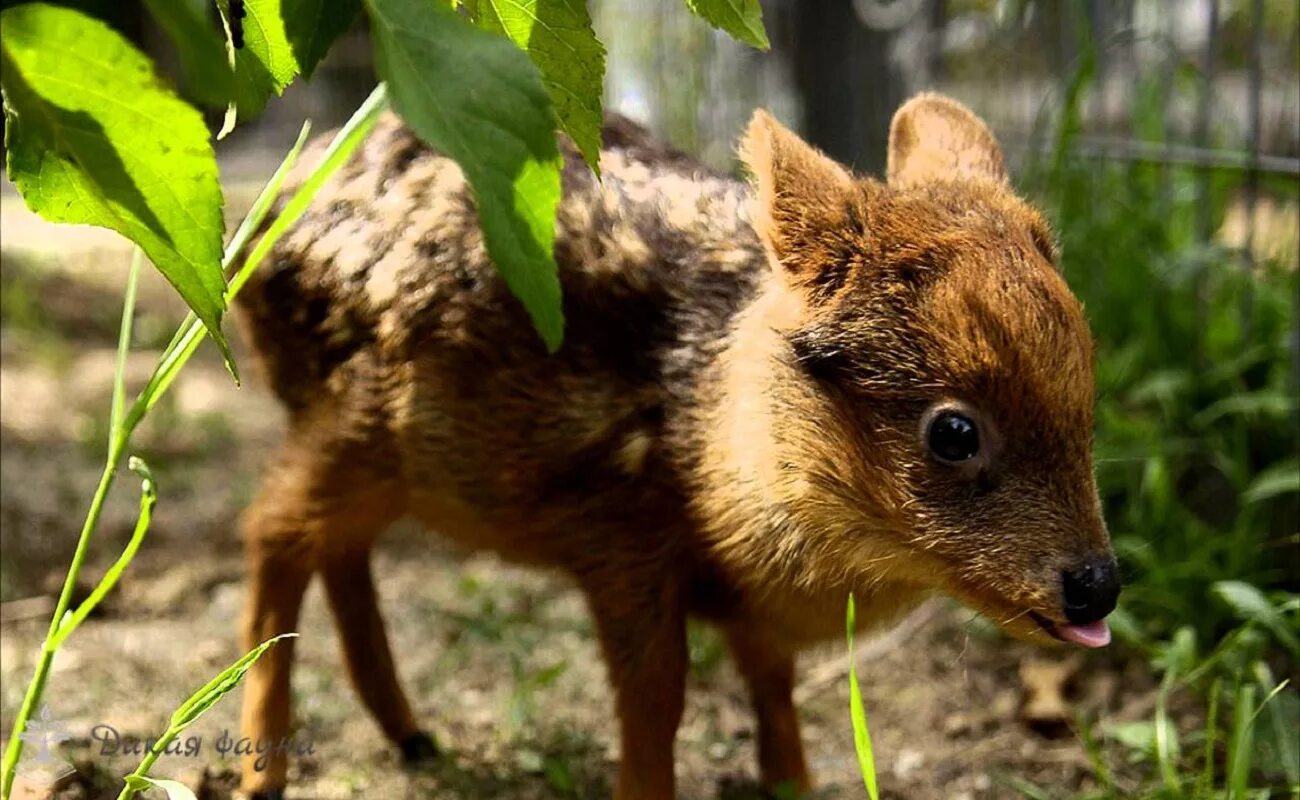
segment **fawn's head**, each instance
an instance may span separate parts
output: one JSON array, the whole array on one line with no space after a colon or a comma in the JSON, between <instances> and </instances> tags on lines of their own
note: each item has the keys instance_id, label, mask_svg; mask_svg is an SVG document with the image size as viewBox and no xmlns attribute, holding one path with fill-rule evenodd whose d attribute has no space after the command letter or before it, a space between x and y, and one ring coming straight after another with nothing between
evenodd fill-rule
<instances>
[{"instance_id":1,"label":"fawn's head","mask_svg":"<svg viewBox=\"0 0 1300 800\"><path fill-rule=\"evenodd\" d=\"M858 179L759 111L741 147L757 188L752 221L780 278L765 323L781 337L780 359L799 379L774 423L783 507L807 528L829 531L823 550L856 570L945 590L1021 636L1099 646L1110 636L1102 618L1112 610L1119 588L1092 465L1093 394L1092 343L1082 310L1058 272L1053 236L1043 218L1009 188L1000 149L986 126L966 108L943 97L922 94L897 111L890 132L887 183Z\"/></svg>"}]
</instances>

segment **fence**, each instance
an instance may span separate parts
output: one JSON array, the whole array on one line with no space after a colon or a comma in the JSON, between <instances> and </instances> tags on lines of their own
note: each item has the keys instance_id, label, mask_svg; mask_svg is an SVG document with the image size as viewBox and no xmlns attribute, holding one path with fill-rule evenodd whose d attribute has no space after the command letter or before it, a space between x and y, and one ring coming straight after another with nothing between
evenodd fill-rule
<instances>
[{"instance_id":1,"label":"fence","mask_svg":"<svg viewBox=\"0 0 1300 800\"><path fill-rule=\"evenodd\" d=\"M1152 165L1162 171L1167 195L1175 173L1193 172L1197 204L1196 236L1238 256L1222 262L1252 268L1261 255L1296 268L1300 243L1300 5L1290 0L1087 0L1081 3L1028 0L769 0L764 9L774 51L760 54L707 29L682 11L680 0L596 0L597 29L610 50L607 104L646 120L678 144L717 166L729 165L736 137L754 106L765 105L840 160L877 173L882 165L889 116L905 96L932 87L962 99L991 123L1015 167L1054 150L1062 124L1075 124L1066 158ZM1229 182L1233 196L1222 224L1211 214L1213 184ZM1293 345L1296 375L1300 377L1300 326ZM1241 309L1248 326L1251 310L1248 298ZM1065 107L1077 108L1078 118L1066 120Z\"/></svg>"}]
</instances>

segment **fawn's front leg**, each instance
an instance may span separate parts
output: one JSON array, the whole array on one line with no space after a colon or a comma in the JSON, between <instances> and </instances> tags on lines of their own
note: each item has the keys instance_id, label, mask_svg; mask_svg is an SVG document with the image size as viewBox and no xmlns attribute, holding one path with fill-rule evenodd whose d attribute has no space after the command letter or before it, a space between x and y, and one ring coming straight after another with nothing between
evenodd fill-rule
<instances>
[{"instance_id":1,"label":"fawn's front leg","mask_svg":"<svg viewBox=\"0 0 1300 800\"><path fill-rule=\"evenodd\" d=\"M755 624L737 623L727 627L729 646L738 669L746 682L757 720L759 765L762 784L767 790L777 790L786 787L800 793L807 791L811 784L806 765L796 709L792 698L795 670L793 652L770 640Z\"/></svg>"},{"instance_id":2,"label":"fawn's front leg","mask_svg":"<svg viewBox=\"0 0 1300 800\"><path fill-rule=\"evenodd\" d=\"M668 579L630 578L626 574L610 581L584 582L599 634L615 698L620 727L620 759L615 800L670 800L675 796L674 773L674 741L683 712L687 663L686 622L679 596Z\"/></svg>"}]
</instances>

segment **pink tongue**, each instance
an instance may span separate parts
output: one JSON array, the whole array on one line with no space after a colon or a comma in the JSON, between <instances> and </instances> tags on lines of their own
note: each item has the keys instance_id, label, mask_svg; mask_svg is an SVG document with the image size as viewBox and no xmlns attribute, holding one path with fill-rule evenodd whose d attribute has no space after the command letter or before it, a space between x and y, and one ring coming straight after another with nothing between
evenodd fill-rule
<instances>
[{"instance_id":1,"label":"pink tongue","mask_svg":"<svg viewBox=\"0 0 1300 800\"><path fill-rule=\"evenodd\" d=\"M1058 634L1065 640L1087 648L1101 648L1109 644L1111 640L1111 633L1106 621L1097 621L1083 625L1064 625L1056 627Z\"/></svg>"}]
</instances>

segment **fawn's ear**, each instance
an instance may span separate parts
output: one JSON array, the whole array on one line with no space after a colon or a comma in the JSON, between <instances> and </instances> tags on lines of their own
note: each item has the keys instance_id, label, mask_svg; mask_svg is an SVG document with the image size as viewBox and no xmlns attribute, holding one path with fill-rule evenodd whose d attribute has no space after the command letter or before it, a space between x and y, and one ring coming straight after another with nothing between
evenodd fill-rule
<instances>
[{"instance_id":1,"label":"fawn's ear","mask_svg":"<svg viewBox=\"0 0 1300 800\"><path fill-rule=\"evenodd\" d=\"M740 145L740 157L751 173L757 191L751 220L770 257L796 285L817 286L828 269L843 269L841 254L847 241L855 234L861 235L865 216L855 212L855 198L860 194L850 173L779 123L762 109L755 112Z\"/></svg>"},{"instance_id":2,"label":"fawn's ear","mask_svg":"<svg viewBox=\"0 0 1300 800\"><path fill-rule=\"evenodd\" d=\"M888 147L888 183L897 186L909 186L940 179L964 176L985 178L999 182L1006 182L1006 175L1002 152L990 130L980 119L962 104L938 94L921 94L908 101L895 114L891 124Z\"/></svg>"}]
</instances>

